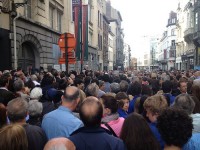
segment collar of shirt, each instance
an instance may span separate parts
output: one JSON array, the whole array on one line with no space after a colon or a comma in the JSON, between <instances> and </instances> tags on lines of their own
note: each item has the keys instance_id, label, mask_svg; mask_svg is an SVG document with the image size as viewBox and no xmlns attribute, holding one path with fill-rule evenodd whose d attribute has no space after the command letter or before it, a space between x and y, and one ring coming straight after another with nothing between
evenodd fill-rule
<instances>
[{"instance_id":1,"label":"collar of shirt","mask_svg":"<svg viewBox=\"0 0 200 150\"><path fill-rule=\"evenodd\" d=\"M8 89L4 87L0 87L0 89L4 89L4 90L8 91Z\"/></svg>"},{"instance_id":2,"label":"collar of shirt","mask_svg":"<svg viewBox=\"0 0 200 150\"><path fill-rule=\"evenodd\" d=\"M62 106L61 106L57 109L64 111L66 111L72 113L72 112L69 108Z\"/></svg>"}]
</instances>

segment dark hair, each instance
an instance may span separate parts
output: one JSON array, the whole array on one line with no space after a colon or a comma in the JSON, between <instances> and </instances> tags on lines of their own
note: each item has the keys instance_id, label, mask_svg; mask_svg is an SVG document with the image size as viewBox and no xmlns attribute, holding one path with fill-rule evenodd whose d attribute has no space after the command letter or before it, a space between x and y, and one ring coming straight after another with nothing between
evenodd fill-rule
<instances>
[{"instance_id":1,"label":"dark hair","mask_svg":"<svg viewBox=\"0 0 200 150\"><path fill-rule=\"evenodd\" d=\"M136 113L132 113L125 119L121 132L120 137L124 142L128 150L159 150L161 149L159 144L155 138L149 126L144 118L140 115Z\"/></svg>"},{"instance_id":2,"label":"dark hair","mask_svg":"<svg viewBox=\"0 0 200 150\"><path fill-rule=\"evenodd\" d=\"M59 89L61 90L65 90L67 86L67 81L65 79L61 79L59 82Z\"/></svg>"},{"instance_id":3,"label":"dark hair","mask_svg":"<svg viewBox=\"0 0 200 150\"><path fill-rule=\"evenodd\" d=\"M71 94L67 93L68 88L72 88L73 87L67 87L64 92L64 95L63 95L65 99L65 101L72 102L72 101L77 99L78 97L79 99L80 94L78 88L74 87L73 88L74 88L74 92Z\"/></svg>"},{"instance_id":4,"label":"dark hair","mask_svg":"<svg viewBox=\"0 0 200 150\"><path fill-rule=\"evenodd\" d=\"M102 78L104 82L109 82L110 80L110 78L108 74L104 74Z\"/></svg>"},{"instance_id":5,"label":"dark hair","mask_svg":"<svg viewBox=\"0 0 200 150\"><path fill-rule=\"evenodd\" d=\"M142 90L141 94L144 95L146 95L151 96L153 92L152 91L148 85L142 85Z\"/></svg>"},{"instance_id":6,"label":"dark hair","mask_svg":"<svg viewBox=\"0 0 200 150\"><path fill-rule=\"evenodd\" d=\"M5 125L6 125L7 121L6 111L6 107L1 103L0 104L0 128Z\"/></svg>"},{"instance_id":7,"label":"dark hair","mask_svg":"<svg viewBox=\"0 0 200 150\"><path fill-rule=\"evenodd\" d=\"M132 83L128 89L128 92L127 93L133 96L141 94L141 92L142 88L140 83L136 81L137 82Z\"/></svg>"},{"instance_id":8,"label":"dark hair","mask_svg":"<svg viewBox=\"0 0 200 150\"><path fill-rule=\"evenodd\" d=\"M46 87L44 86L52 85L54 80L54 77L52 76L48 73L46 74L45 74L41 82L41 87Z\"/></svg>"},{"instance_id":9,"label":"dark hair","mask_svg":"<svg viewBox=\"0 0 200 150\"><path fill-rule=\"evenodd\" d=\"M25 86L32 90L34 87L35 89L35 85L34 82L30 79L25 83Z\"/></svg>"},{"instance_id":10,"label":"dark hair","mask_svg":"<svg viewBox=\"0 0 200 150\"><path fill-rule=\"evenodd\" d=\"M5 87L8 82L9 84L9 76L5 75L2 75L0 78L0 87Z\"/></svg>"},{"instance_id":11,"label":"dark hair","mask_svg":"<svg viewBox=\"0 0 200 150\"><path fill-rule=\"evenodd\" d=\"M78 84L81 85L79 84L84 83L82 79L78 78L75 78L74 83L74 84L77 88Z\"/></svg>"},{"instance_id":12,"label":"dark hair","mask_svg":"<svg viewBox=\"0 0 200 150\"><path fill-rule=\"evenodd\" d=\"M200 100L200 86L196 85L193 85L192 88L192 95L195 96Z\"/></svg>"},{"instance_id":13,"label":"dark hair","mask_svg":"<svg viewBox=\"0 0 200 150\"><path fill-rule=\"evenodd\" d=\"M168 80L166 80L166 81L162 83L162 89L164 93L170 93L172 90L172 82Z\"/></svg>"},{"instance_id":14,"label":"dark hair","mask_svg":"<svg viewBox=\"0 0 200 150\"><path fill-rule=\"evenodd\" d=\"M123 103L122 99L128 99L129 101L129 99L128 95L124 92L118 92L115 97L118 102L118 106L119 108L123 108L124 104L124 101Z\"/></svg>"},{"instance_id":15,"label":"dark hair","mask_svg":"<svg viewBox=\"0 0 200 150\"><path fill-rule=\"evenodd\" d=\"M129 85L127 81L123 80L120 82L120 91L123 92L127 92L128 88Z\"/></svg>"},{"instance_id":16,"label":"dark hair","mask_svg":"<svg viewBox=\"0 0 200 150\"><path fill-rule=\"evenodd\" d=\"M200 102L196 96L191 96L191 97L195 103L195 108L194 106L193 114L200 113Z\"/></svg>"},{"instance_id":17,"label":"dark hair","mask_svg":"<svg viewBox=\"0 0 200 150\"><path fill-rule=\"evenodd\" d=\"M79 110L80 117L86 127L99 127L101 123L101 119L103 114L103 109L102 105L98 99L94 97L87 97L82 103L80 106L80 112Z\"/></svg>"},{"instance_id":18,"label":"dark hair","mask_svg":"<svg viewBox=\"0 0 200 150\"><path fill-rule=\"evenodd\" d=\"M99 80L97 79L92 79L91 83L96 83L99 87Z\"/></svg>"},{"instance_id":19,"label":"dark hair","mask_svg":"<svg viewBox=\"0 0 200 150\"><path fill-rule=\"evenodd\" d=\"M111 111L111 113L116 113L118 108L117 101L113 96L105 95L104 94L101 98L105 108L109 108Z\"/></svg>"},{"instance_id":20,"label":"dark hair","mask_svg":"<svg viewBox=\"0 0 200 150\"><path fill-rule=\"evenodd\" d=\"M172 145L177 146L181 148L189 140L192 135L193 124L192 123L192 118L184 111L179 109L169 108L162 112L160 116L158 116L157 121L157 127L162 137L166 144L167 145Z\"/></svg>"}]
</instances>

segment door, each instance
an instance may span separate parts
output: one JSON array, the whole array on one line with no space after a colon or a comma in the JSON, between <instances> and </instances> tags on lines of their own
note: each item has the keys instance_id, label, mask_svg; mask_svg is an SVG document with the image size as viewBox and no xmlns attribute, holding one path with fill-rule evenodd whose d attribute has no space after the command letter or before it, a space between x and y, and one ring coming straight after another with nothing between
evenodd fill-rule
<instances>
[{"instance_id":1,"label":"door","mask_svg":"<svg viewBox=\"0 0 200 150\"><path fill-rule=\"evenodd\" d=\"M22 44L22 46L19 51L18 56L18 65L20 68L21 66L24 71L27 71L31 68L29 67L35 68L35 59L34 48L35 48L33 44L29 42L26 42Z\"/></svg>"}]
</instances>

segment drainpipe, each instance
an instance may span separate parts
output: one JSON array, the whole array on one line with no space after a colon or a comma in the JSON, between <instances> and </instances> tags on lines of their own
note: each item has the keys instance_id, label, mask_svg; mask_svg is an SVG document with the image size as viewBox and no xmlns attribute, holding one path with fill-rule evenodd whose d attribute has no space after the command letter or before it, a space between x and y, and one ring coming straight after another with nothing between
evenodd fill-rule
<instances>
[{"instance_id":1,"label":"drainpipe","mask_svg":"<svg viewBox=\"0 0 200 150\"><path fill-rule=\"evenodd\" d=\"M16 40L16 21L20 16L17 12L17 16L13 19L13 26L14 40L14 69L17 69L18 65L17 57L17 53Z\"/></svg>"}]
</instances>

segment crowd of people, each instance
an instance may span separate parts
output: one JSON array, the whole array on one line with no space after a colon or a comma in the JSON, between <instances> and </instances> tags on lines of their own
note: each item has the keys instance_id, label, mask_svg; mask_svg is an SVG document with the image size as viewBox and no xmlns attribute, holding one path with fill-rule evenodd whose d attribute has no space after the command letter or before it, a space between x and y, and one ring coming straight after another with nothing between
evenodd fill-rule
<instances>
[{"instance_id":1,"label":"crowd of people","mask_svg":"<svg viewBox=\"0 0 200 150\"><path fill-rule=\"evenodd\" d=\"M49 73L44 71L31 73L24 73L20 67L15 70L4 70L0 75L0 150L85 150L184 150L200 150L200 71L189 70L185 71L140 71L116 73L112 71L106 72L101 72L89 70L79 73L75 71L65 72L59 72L53 68Z\"/></svg>"}]
</instances>

